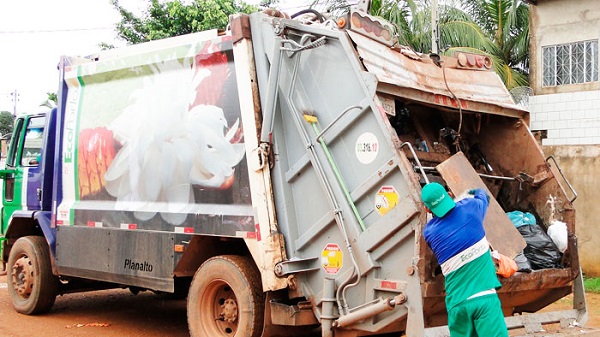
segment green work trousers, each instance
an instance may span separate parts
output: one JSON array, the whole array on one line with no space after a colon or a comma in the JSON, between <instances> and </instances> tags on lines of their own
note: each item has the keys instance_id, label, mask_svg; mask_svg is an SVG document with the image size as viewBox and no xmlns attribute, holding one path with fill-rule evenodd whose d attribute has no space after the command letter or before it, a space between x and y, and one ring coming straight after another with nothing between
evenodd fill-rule
<instances>
[{"instance_id":1,"label":"green work trousers","mask_svg":"<svg viewBox=\"0 0 600 337\"><path fill-rule=\"evenodd\" d=\"M457 305L448 312L448 325L451 337L508 337L508 333L501 306L498 296L494 294L485 295L467 300Z\"/></svg>"}]
</instances>

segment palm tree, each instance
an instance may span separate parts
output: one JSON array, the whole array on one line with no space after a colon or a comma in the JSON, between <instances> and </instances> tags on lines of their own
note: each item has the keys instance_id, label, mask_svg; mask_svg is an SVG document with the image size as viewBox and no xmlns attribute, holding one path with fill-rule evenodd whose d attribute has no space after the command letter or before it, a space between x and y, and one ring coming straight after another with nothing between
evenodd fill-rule
<instances>
[{"instance_id":1,"label":"palm tree","mask_svg":"<svg viewBox=\"0 0 600 337\"><path fill-rule=\"evenodd\" d=\"M463 26L459 24L454 24L458 33L472 38L472 41L480 41L472 45L466 44L462 45L475 48L483 52L494 60L496 72L500 75L508 89L528 85L529 56L528 52L529 40L529 6L520 0L460 0L460 4L470 16L477 27ZM456 49L461 45L454 45Z\"/></svg>"},{"instance_id":2,"label":"palm tree","mask_svg":"<svg viewBox=\"0 0 600 337\"><path fill-rule=\"evenodd\" d=\"M395 24L397 28L397 33L401 44L409 46L415 50L422 52L428 50L426 46L431 46L431 27L430 12L425 4L413 0L397 1L393 1L377 0L372 3L371 9L371 13L381 17Z\"/></svg>"},{"instance_id":3,"label":"palm tree","mask_svg":"<svg viewBox=\"0 0 600 337\"><path fill-rule=\"evenodd\" d=\"M445 55L451 55L458 51L462 51L488 55L494 62L494 69L502 79L508 89L528 85L529 7L520 0L457 0L447 3L442 3L439 7L438 19L439 41L439 47ZM400 44L408 44L415 50L426 53L430 51L432 35L431 22L431 7L428 1L417 3L413 0L395 1L391 0L383 3L378 12L374 13L396 24L399 29Z\"/></svg>"},{"instance_id":4,"label":"palm tree","mask_svg":"<svg viewBox=\"0 0 600 337\"><path fill-rule=\"evenodd\" d=\"M494 62L495 70L503 80L508 89L528 84L529 6L520 0L439 0L438 16L439 46L443 54L451 55L458 51L462 51L488 55ZM416 51L427 53L431 51L432 30L431 15L431 1L403 0L372 0L371 13L381 17L395 24L401 45L408 45ZM343 0L329 0L325 2L330 8L342 8ZM323 4L323 0L314 2Z\"/></svg>"}]
</instances>

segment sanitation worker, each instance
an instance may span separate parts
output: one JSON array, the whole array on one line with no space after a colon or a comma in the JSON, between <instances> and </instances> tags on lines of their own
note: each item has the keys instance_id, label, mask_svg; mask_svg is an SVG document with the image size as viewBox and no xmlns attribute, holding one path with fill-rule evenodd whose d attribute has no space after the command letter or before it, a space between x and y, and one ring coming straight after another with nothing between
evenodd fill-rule
<instances>
[{"instance_id":1,"label":"sanitation worker","mask_svg":"<svg viewBox=\"0 0 600 337\"><path fill-rule=\"evenodd\" d=\"M421 197L428 211L434 216L426 225L423 232L424 238L436 257L444 275L446 295L445 301L448 314L448 325L451 337L473 336L484 337L509 337L500 302L496 292L501 285L498 279L483 225L483 220L489 204L489 197L483 189L471 190L467 193L471 196L455 202L441 184L433 182L423 186Z\"/></svg>"}]
</instances>

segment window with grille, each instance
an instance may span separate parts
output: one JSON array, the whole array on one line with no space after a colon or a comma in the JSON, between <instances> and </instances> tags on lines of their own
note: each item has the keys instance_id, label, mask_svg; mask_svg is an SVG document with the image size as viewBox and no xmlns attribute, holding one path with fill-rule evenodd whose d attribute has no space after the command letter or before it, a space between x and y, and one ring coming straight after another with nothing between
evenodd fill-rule
<instances>
[{"instance_id":1,"label":"window with grille","mask_svg":"<svg viewBox=\"0 0 600 337\"><path fill-rule=\"evenodd\" d=\"M542 66L543 86L551 86L592 82L598 81L598 40L597 40L557 45L542 47Z\"/></svg>"}]
</instances>

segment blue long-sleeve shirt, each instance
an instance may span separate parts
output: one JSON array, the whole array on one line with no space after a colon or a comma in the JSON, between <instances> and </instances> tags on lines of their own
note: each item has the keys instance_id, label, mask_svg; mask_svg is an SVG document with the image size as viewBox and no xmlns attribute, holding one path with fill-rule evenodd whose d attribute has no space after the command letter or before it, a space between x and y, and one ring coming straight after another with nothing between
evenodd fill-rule
<instances>
[{"instance_id":1,"label":"blue long-sleeve shirt","mask_svg":"<svg viewBox=\"0 0 600 337\"><path fill-rule=\"evenodd\" d=\"M440 265L453 256L471 246L482 239L485 235L483 221L489 204L486 192L482 189L476 189L473 198L468 197L457 202L455 208L450 211L442 218L435 217L429 221L425 227L423 234L428 244L435 254Z\"/></svg>"},{"instance_id":2,"label":"blue long-sleeve shirt","mask_svg":"<svg viewBox=\"0 0 600 337\"><path fill-rule=\"evenodd\" d=\"M446 298L446 307L450 309L473 295L483 291L500 287L500 283L497 278L494 264L489 249L489 245L486 239L483 221L489 204L489 200L486 193L483 189L477 189L474 194L473 198L466 198L457 202L455 208L442 217L435 217L426 224L423 234L427 243L434 253L441 267L445 278Z\"/></svg>"}]
</instances>

